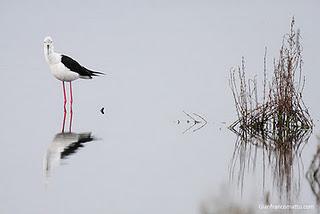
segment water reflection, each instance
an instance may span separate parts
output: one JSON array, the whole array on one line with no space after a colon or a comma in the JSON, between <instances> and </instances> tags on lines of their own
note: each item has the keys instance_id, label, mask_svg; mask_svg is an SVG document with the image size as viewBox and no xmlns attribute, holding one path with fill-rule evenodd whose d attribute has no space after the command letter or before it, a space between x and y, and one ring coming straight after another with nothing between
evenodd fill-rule
<instances>
[{"instance_id":1,"label":"water reflection","mask_svg":"<svg viewBox=\"0 0 320 214\"><path fill-rule=\"evenodd\" d=\"M319 208L320 204L320 163L320 144L317 145L317 150L314 156L313 157L312 161L306 174L306 177L310 185L311 190L314 195L316 199L316 202ZM318 135L318 140L320 143L320 138Z\"/></svg>"},{"instance_id":2,"label":"water reflection","mask_svg":"<svg viewBox=\"0 0 320 214\"><path fill-rule=\"evenodd\" d=\"M70 133L72 129L73 113L73 103L71 98L70 103L70 107L69 122L69 131ZM62 125L61 132L64 133L65 131L65 126L67 113L66 106L66 101L64 101L64 111Z\"/></svg>"},{"instance_id":3,"label":"water reflection","mask_svg":"<svg viewBox=\"0 0 320 214\"><path fill-rule=\"evenodd\" d=\"M278 198L282 201L283 199L287 202L291 203L293 198L298 198L300 190L300 184L302 164L301 155L304 146L308 141L312 132L311 130L301 130L294 132L287 132L286 130L271 132L251 132L245 129L230 129L238 135L230 167L230 178L233 179L236 177L237 183L243 194L243 190L246 173L250 172L250 170L255 171L256 165L262 166L262 177L263 191L266 191L265 188L268 176L269 174L271 176L271 180L276 188Z\"/></svg>"},{"instance_id":4,"label":"water reflection","mask_svg":"<svg viewBox=\"0 0 320 214\"><path fill-rule=\"evenodd\" d=\"M188 119L185 119L186 124L188 124L188 127L182 132L183 134L189 131L195 132L201 129L206 126L208 122L207 121L204 117L199 114L195 113L188 113L184 111L183 112L187 118ZM177 124L179 125L182 121L183 120L177 120Z\"/></svg>"},{"instance_id":5,"label":"water reflection","mask_svg":"<svg viewBox=\"0 0 320 214\"><path fill-rule=\"evenodd\" d=\"M248 204L244 202L237 202L234 197L230 188L224 185L221 185L219 191L213 196L211 196L201 202L200 207L200 214L252 214L256 213L256 209L255 208L252 204Z\"/></svg>"},{"instance_id":6,"label":"water reflection","mask_svg":"<svg viewBox=\"0 0 320 214\"><path fill-rule=\"evenodd\" d=\"M44 167L45 167L45 172L46 176L50 176L53 169L60 165L62 160L67 158L71 155L76 153L80 148L84 147L84 143L90 142L94 140L94 138L91 133L92 132L77 133L71 132L65 133L61 132L56 134L52 142L48 147L46 155Z\"/></svg>"},{"instance_id":7,"label":"water reflection","mask_svg":"<svg viewBox=\"0 0 320 214\"><path fill-rule=\"evenodd\" d=\"M85 143L91 142L95 140L91 132L82 132L80 133L72 132L72 112L70 112L69 131L65 132L66 111L64 112L62 125L62 131L54 136L52 143L48 146L44 162L44 169L46 177L49 177L54 169L60 165L63 160L69 158L69 156L74 154L78 152L80 148L83 148Z\"/></svg>"}]
</instances>

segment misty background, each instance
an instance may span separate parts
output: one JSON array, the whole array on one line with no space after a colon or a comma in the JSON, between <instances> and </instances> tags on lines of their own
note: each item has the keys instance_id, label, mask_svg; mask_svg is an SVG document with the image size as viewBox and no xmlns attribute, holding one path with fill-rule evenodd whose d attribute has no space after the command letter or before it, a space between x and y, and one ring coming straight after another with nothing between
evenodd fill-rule
<instances>
[{"instance_id":1,"label":"misty background","mask_svg":"<svg viewBox=\"0 0 320 214\"><path fill-rule=\"evenodd\" d=\"M271 75L273 58L277 58L283 35L289 31L291 17L295 17L297 28L301 29L304 65L303 70L306 77L304 100L315 123L314 134L303 150L302 159L306 169L309 165L318 143L315 135L319 134L318 121L320 117L319 86L319 69L320 31L318 26L320 5L319 1L121 1L0 1L0 65L1 73L0 96L0 135L0 213L138 213L173 213L200 213L201 204L219 192L222 186L229 186L235 200L241 203L248 203L255 208L262 203L261 184L261 173L248 177L246 190L242 196L228 180L228 169L236 138L226 127L236 119L236 113L228 81L230 68L239 64L244 55L248 75L262 77L264 48L268 46L268 67ZM63 113L63 100L61 83L52 76L43 56L43 38L49 35L53 38L55 51L68 55L90 69L106 72L106 76L88 80L78 80L73 83L74 101L73 132L91 132L98 140L88 144L54 171L50 179L44 176L43 162L47 148L60 130ZM207 126L196 132L181 133L189 126L184 122L177 125L177 119L185 122L186 118L182 111L193 112L203 115L208 121ZM315 200L303 172L301 176L301 192L296 202L300 204L314 204ZM98 111L105 106L105 115Z\"/></svg>"}]
</instances>

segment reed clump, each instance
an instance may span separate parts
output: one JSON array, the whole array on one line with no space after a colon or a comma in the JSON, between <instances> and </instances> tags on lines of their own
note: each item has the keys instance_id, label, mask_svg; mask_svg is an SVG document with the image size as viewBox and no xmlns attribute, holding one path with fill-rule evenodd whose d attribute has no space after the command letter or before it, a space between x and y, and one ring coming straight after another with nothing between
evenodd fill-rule
<instances>
[{"instance_id":1,"label":"reed clump","mask_svg":"<svg viewBox=\"0 0 320 214\"><path fill-rule=\"evenodd\" d=\"M237 113L237 120L230 125L229 129L236 133L238 137L235 148L230 169L230 173L231 179L234 175L237 164L239 165L238 176L238 183L242 188L246 169L251 165L254 170L257 158L259 159L258 150L262 151L263 171L263 187L265 183L266 165L270 166L271 171L274 182L278 188L280 197L285 193L285 198L291 202L292 189L298 196L300 183L300 159L303 148L311 135L313 127L313 122L306 106L302 99L302 95L305 83L305 78L302 72L303 64L302 55L302 51L300 31L295 29L295 21L293 17L291 22L289 34L284 35L278 58L273 61L273 70L270 81L267 78L267 47L265 50L263 72L263 86L258 87L256 78L247 80L246 74L245 61L242 57L241 65L230 70L230 85L233 95ZM261 90L262 92L258 94L258 88Z\"/></svg>"},{"instance_id":2,"label":"reed clump","mask_svg":"<svg viewBox=\"0 0 320 214\"><path fill-rule=\"evenodd\" d=\"M313 123L307 108L302 99L302 94L305 82L305 78L302 73L302 47L300 41L300 31L295 29L295 22L293 18L291 22L290 32L284 36L278 59L273 62L273 72L271 81L267 81L267 73L266 58L267 49L265 49L264 62L264 70L262 100L258 101L258 87L256 78L247 80L246 77L245 60L242 58L241 66L230 70L230 86L232 91L237 112L238 118L235 122L231 124L230 129L239 133L243 131L250 135L258 136L279 142L284 142L290 139L302 130L312 129Z\"/></svg>"}]
</instances>

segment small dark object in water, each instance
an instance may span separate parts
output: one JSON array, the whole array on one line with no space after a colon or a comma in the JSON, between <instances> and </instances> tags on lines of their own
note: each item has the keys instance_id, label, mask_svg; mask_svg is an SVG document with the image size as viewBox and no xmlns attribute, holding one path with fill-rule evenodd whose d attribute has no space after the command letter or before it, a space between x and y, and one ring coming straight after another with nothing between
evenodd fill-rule
<instances>
[{"instance_id":1,"label":"small dark object in water","mask_svg":"<svg viewBox=\"0 0 320 214\"><path fill-rule=\"evenodd\" d=\"M102 107L100 111L103 115L104 113L104 107Z\"/></svg>"},{"instance_id":2,"label":"small dark object in water","mask_svg":"<svg viewBox=\"0 0 320 214\"><path fill-rule=\"evenodd\" d=\"M189 119L186 121L188 124L192 122L192 125L187 128L183 133L185 133L190 130L195 126L198 124L204 123L201 126L193 130L193 132L194 132L204 127L207 123L207 121L201 116L199 114L193 113L193 116L192 116L188 113L184 111L182 112L186 115L191 119ZM197 119L194 117L195 115L197 118Z\"/></svg>"},{"instance_id":3,"label":"small dark object in water","mask_svg":"<svg viewBox=\"0 0 320 214\"><path fill-rule=\"evenodd\" d=\"M177 124L180 124L180 120L177 120Z\"/></svg>"}]
</instances>

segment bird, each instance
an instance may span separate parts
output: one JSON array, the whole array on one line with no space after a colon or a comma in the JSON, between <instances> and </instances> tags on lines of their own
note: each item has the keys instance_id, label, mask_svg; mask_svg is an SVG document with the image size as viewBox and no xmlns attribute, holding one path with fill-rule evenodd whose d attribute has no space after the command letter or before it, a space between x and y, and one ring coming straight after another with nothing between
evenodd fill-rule
<instances>
[{"instance_id":1,"label":"bird","mask_svg":"<svg viewBox=\"0 0 320 214\"><path fill-rule=\"evenodd\" d=\"M72 89L72 84L71 82L80 78L83 79L91 79L96 76L103 75L105 74L103 72L93 71L86 68L70 57L66 55L54 52L53 39L48 35L44 40L44 53L45 59L48 64L51 71L54 77L62 82L64 101L64 110L66 113L66 101L67 103L66 95L66 91L65 82L68 82L70 86L70 102L71 114L72 112L72 104L73 100Z\"/></svg>"}]
</instances>

